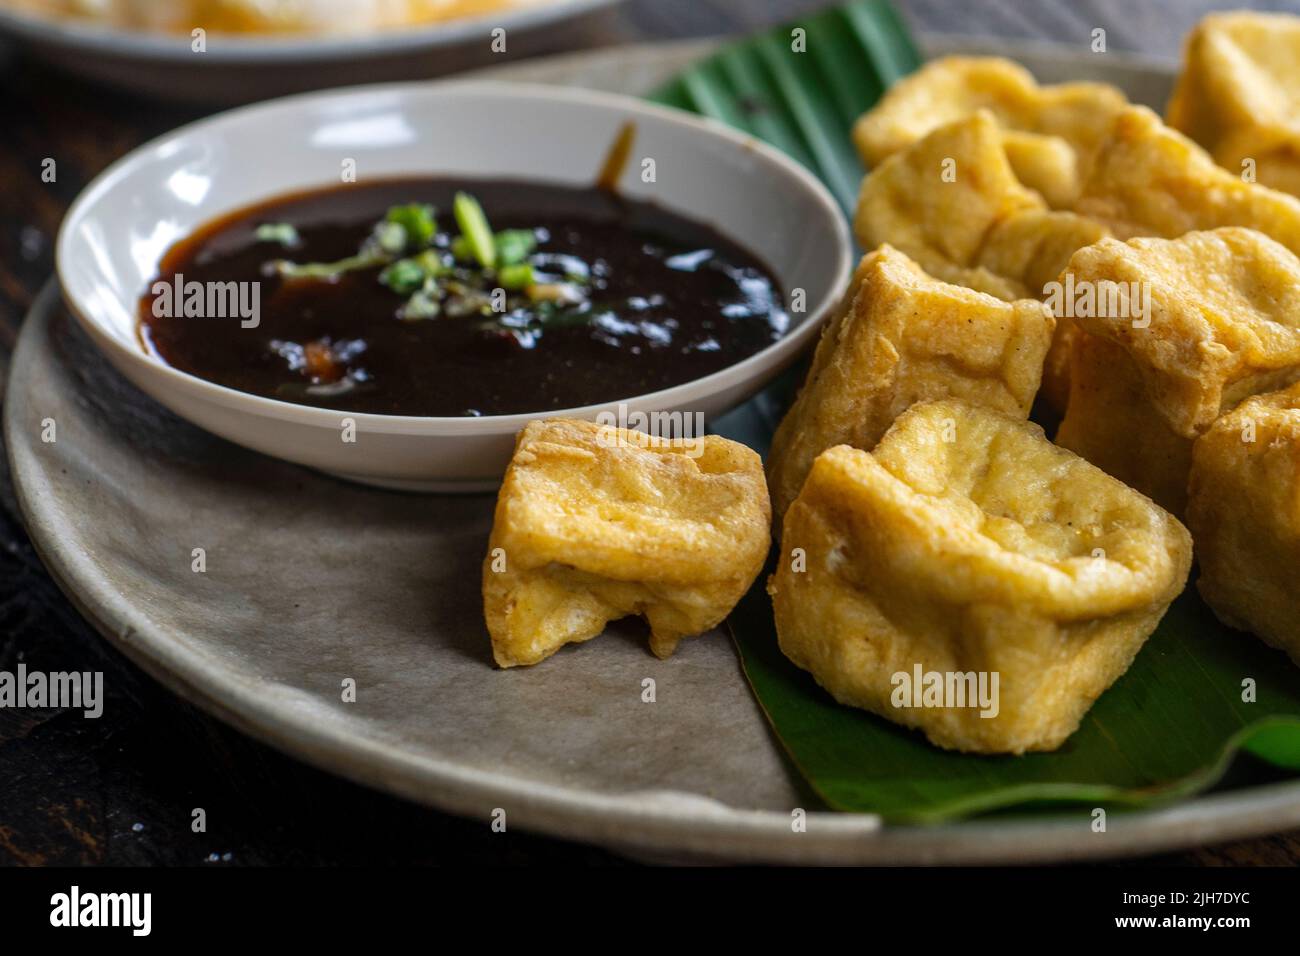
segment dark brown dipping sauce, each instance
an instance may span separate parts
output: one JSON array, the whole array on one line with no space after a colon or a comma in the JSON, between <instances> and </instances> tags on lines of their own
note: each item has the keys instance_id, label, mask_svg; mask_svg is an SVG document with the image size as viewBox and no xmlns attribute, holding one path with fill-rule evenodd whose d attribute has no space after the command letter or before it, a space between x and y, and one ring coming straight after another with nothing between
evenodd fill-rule
<instances>
[{"instance_id":1,"label":"dark brown dipping sauce","mask_svg":"<svg viewBox=\"0 0 1300 956\"><path fill-rule=\"evenodd\" d=\"M155 315L152 290L139 303L142 342L172 367L241 391L303 404L358 412L413 416L456 416L541 412L618 400L678 385L732 365L778 340L789 327L781 290L769 269L749 252L707 227L648 203L631 201L599 189L578 189L524 182L415 179L351 185L280 199L218 219L169 249L161 265L160 281L260 283L258 326L242 328L240 316ZM265 271L268 261L331 262L353 256L390 207L417 202L436 206L437 232L430 248L445 255L458 231L451 204L458 189L477 197L494 230L533 230L537 245L528 260L539 275L585 276L586 302L547 311L514 301L511 309L413 319L400 317L405 298L380 281L379 266L349 271L328 282L291 279ZM300 242L291 248L256 238L259 224L286 223L295 227ZM319 353L329 356L325 366L311 360Z\"/></svg>"}]
</instances>

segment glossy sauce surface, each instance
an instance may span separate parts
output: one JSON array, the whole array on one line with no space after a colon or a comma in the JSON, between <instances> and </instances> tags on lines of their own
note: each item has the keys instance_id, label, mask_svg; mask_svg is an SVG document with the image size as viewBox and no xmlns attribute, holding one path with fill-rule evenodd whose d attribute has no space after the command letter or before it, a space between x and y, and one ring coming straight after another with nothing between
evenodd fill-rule
<instances>
[{"instance_id":1,"label":"glossy sauce surface","mask_svg":"<svg viewBox=\"0 0 1300 956\"><path fill-rule=\"evenodd\" d=\"M525 182L418 179L352 185L280 199L212 222L167 252L158 281L259 283L260 312L256 328L243 328L239 317L156 315L152 290L140 299L140 335L146 347L176 368L241 391L288 401L358 412L416 416L454 416L544 412L627 398L687 382L729 366L780 339L789 325L781 290L769 269L748 251L709 228L647 203L631 201L597 188L577 189ZM288 257L299 262L328 262L352 256L389 207L416 202L436 206L439 250L448 248L455 231L451 200L459 189L476 196L495 230L534 230L538 243L529 260L539 273L583 276L588 298L582 305L547 312L516 304L510 309L416 320L400 318L403 298L381 282L379 266L348 272L331 281L288 280L267 270L267 262ZM256 238L256 229L267 222L293 225L301 241L291 250ZM325 349L340 369L339 374L312 375L311 349Z\"/></svg>"}]
</instances>

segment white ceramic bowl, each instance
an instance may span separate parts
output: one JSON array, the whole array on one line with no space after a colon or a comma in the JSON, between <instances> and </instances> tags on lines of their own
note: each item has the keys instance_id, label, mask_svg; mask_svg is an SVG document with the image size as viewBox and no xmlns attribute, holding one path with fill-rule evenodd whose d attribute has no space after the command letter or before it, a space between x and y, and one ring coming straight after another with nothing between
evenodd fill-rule
<instances>
[{"instance_id":1,"label":"white ceramic bowl","mask_svg":"<svg viewBox=\"0 0 1300 956\"><path fill-rule=\"evenodd\" d=\"M807 305L785 337L733 366L694 381L647 395L623 397L630 411L678 411L716 416L755 394L808 344L846 286L851 268L851 247L844 218L826 189L796 162L752 139L718 124L625 97L552 87L482 82L371 86L304 95L232 111L179 129L135 150L106 170L73 202L57 238L57 266L66 302L78 320L116 368L146 393L182 417L224 438L259 451L356 480L406 489L473 490L499 482L518 430L541 413L461 418L354 414L278 401L231 390L175 369L145 351L137 336L136 302L158 271L159 260L173 243L221 214L293 191L338 183L343 159L355 159L358 181L402 175L527 179L572 185L589 185L622 124L631 120L637 128L633 156L655 158L656 182L642 183L640 162L630 162L618 188L626 195L653 201L716 228L762 257L788 294L804 289ZM591 419L615 403L544 413ZM342 418L355 421L356 442L343 442Z\"/></svg>"}]
</instances>

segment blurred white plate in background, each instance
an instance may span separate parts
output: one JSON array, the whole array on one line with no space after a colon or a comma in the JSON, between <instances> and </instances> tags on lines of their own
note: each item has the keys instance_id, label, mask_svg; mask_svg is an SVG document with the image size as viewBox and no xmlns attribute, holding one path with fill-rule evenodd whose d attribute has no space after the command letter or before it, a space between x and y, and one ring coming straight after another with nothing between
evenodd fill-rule
<instances>
[{"instance_id":1,"label":"blurred white plate in background","mask_svg":"<svg viewBox=\"0 0 1300 956\"><path fill-rule=\"evenodd\" d=\"M621 0L536 0L527 4L481 15L413 26L352 33L254 35L208 33L205 52L195 53L189 33L168 34L116 28L88 20L29 14L0 5L0 36L15 40L35 56L67 72L152 97L214 103L235 103L332 86L431 77L538 53L582 45L584 31L592 31L598 15L614 7ZM493 49L494 30L504 29L505 52Z\"/></svg>"}]
</instances>

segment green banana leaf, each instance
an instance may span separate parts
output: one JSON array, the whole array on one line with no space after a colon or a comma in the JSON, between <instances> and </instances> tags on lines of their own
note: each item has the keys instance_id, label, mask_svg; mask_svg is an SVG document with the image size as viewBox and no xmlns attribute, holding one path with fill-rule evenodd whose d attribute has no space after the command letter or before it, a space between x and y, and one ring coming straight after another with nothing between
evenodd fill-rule
<instances>
[{"instance_id":1,"label":"green banana leaf","mask_svg":"<svg viewBox=\"0 0 1300 956\"><path fill-rule=\"evenodd\" d=\"M764 575L728 622L753 691L796 768L831 809L877 813L890 822L931 823L1012 807L1024 809L1073 804L1126 809L1184 797L1215 785L1242 750L1278 768L1300 772L1300 669L1253 637L1221 625L1191 586L1174 604L1131 668L1093 707L1078 730L1056 753L990 757L942 751L921 736L871 714L839 705L779 652ZM863 170L849 140L852 123L891 83L920 64L920 56L894 8L883 0L859 0L723 49L652 95L653 99L737 126L789 153L819 176L851 216ZM714 425L715 430L764 451L793 392L789 378ZM804 50L796 51L796 27L803 29Z\"/></svg>"},{"instance_id":2,"label":"green banana leaf","mask_svg":"<svg viewBox=\"0 0 1300 956\"><path fill-rule=\"evenodd\" d=\"M783 150L819 176L851 216L864 170L847 133L854 122L895 80L917 68L922 58L893 6L882 0L857 0L725 48L650 95L651 100L707 116L743 130Z\"/></svg>"}]
</instances>

